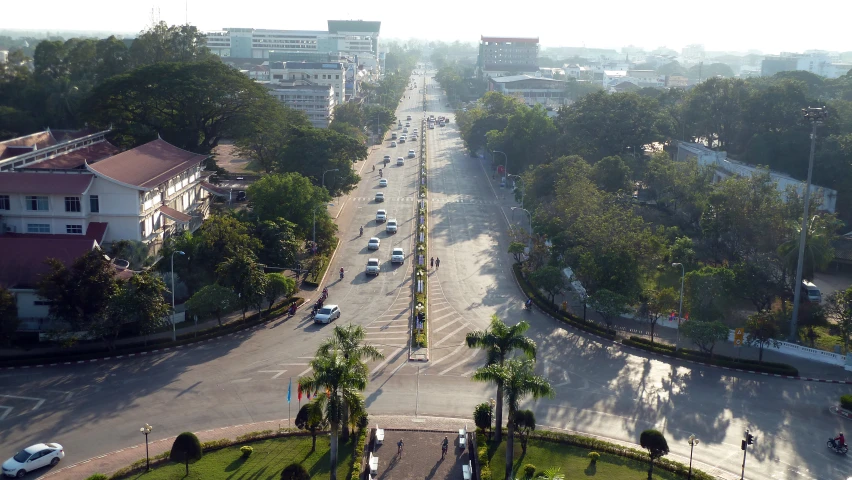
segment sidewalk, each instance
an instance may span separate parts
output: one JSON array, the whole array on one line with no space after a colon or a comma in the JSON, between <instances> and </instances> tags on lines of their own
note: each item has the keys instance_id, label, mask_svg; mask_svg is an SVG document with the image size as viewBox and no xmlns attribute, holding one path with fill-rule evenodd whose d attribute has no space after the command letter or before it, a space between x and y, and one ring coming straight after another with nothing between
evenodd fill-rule
<instances>
[{"instance_id":1,"label":"sidewalk","mask_svg":"<svg viewBox=\"0 0 852 480\"><path fill-rule=\"evenodd\" d=\"M85 478L96 473L110 474L145 457L145 443L136 445L111 452L48 472L41 477L56 480L76 480ZM414 417L394 415L370 415L370 427L374 428L378 425L388 431L444 432L458 435L458 430L466 425L472 430L473 426L470 419L443 417ZM284 419L238 425L195 432L201 443L225 438L234 439L241 435L262 430L272 430L289 427L289 420ZM724 480L734 480L738 477L730 472L724 471L693 459L693 466ZM175 437L170 437L165 439L151 440L149 444L149 454L153 457L170 449ZM572 434L582 434L633 448L640 448L637 444L579 432L571 430L539 426L544 429ZM688 458L672 453L667 458L684 463L688 463ZM404 455L411 458L418 453L416 448L407 448ZM399 436L395 433L388 436L391 440ZM435 453L430 451L427 455L431 458ZM410 443L406 440L407 447Z\"/></svg>"}]
</instances>

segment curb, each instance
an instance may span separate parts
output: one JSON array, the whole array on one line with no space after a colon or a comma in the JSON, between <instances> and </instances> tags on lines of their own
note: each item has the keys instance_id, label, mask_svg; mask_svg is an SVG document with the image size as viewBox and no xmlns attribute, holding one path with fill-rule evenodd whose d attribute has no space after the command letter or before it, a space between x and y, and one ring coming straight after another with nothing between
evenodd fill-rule
<instances>
[{"instance_id":1,"label":"curb","mask_svg":"<svg viewBox=\"0 0 852 480\"><path fill-rule=\"evenodd\" d=\"M852 411L846 410L841 407L837 405L833 405L829 407L829 411L830 411L836 415L849 419L852 419Z\"/></svg>"}]
</instances>

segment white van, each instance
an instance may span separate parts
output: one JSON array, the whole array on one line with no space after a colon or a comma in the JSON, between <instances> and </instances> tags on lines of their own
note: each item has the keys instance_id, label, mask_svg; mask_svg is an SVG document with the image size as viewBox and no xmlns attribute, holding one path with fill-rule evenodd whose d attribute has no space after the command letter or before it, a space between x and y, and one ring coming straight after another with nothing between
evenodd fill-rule
<instances>
[{"instance_id":1,"label":"white van","mask_svg":"<svg viewBox=\"0 0 852 480\"><path fill-rule=\"evenodd\" d=\"M821 293L819 289L816 285L809 281L803 280L802 283L802 290L801 294L808 302L817 304L821 303L822 297Z\"/></svg>"}]
</instances>

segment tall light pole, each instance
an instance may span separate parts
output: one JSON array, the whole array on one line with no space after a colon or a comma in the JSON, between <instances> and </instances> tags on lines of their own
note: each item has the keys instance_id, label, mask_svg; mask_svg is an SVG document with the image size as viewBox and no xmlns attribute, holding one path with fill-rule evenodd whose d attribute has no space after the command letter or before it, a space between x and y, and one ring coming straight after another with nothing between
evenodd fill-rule
<instances>
[{"instance_id":1,"label":"tall light pole","mask_svg":"<svg viewBox=\"0 0 852 480\"><path fill-rule=\"evenodd\" d=\"M146 423L143 427L140 428L140 432L145 435L146 453L146 471L150 470L149 457L149 453L148 436L154 428L152 426Z\"/></svg>"},{"instance_id":2,"label":"tall light pole","mask_svg":"<svg viewBox=\"0 0 852 480\"><path fill-rule=\"evenodd\" d=\"M684 284L685 274L685 266L681 263L672 263L672 267L681 266L682 270L681 286L680 293L679 307L678 316L678 324L675 350L677 351L679 348L679 332L681 324L682 315L683 297Z\"/></svg>"},{"instance_id":3,"label":"tall light pole","mask_svg":"<svg viewBox=\"0 0 852 480\"><path fill-rule=\"evenodd\" d=\"M504 155L504 173L507 177L509 173L508 170L508 157L506 153L501 151L493 150L492 153L499 153L503 155Z\"/></svg>"},{"instance_id":4,"label":"tall light pole","mask_svg":"<svg viewBox=\"0 0 852 480\"><path fill-rule=\"evenodd\" d=\"M528 255L531 254L531 241L533 230L532 232L532 227L531 223L532 219L531 214L528 210L521 207L512 207L511 209L512 211L516 210L520 210L526 212L528 216L529 220L529 227L528 250Z\"/></svg>"},{"instance_id":5,"label":"tall light pole","mask_svg":"<svg viewBox=\"0 0 852 480\"><path fill-rule=\"evenodd\" d=\"M176 341L175 316L176 315L175 308L175 293L174 270L174 254L177 253L181 255L185 255L185 251L173 251L170 257L171 261L171 282L172 304L172 316L171 321L173 328L173 341Z\"/></svg>"},{"instance_id":6,"label":"tall light pole","mask_svg":"<svg viewBox=\"0 0 852 480\"><path fill-rule=\"evenodd\" d=\"M690 446L690 458L688 476L688 480L691 480L693 450L695 445L698 445L700 442L698 438L693 434L688 437L688 443Z\"/></svg>"},{"instance_id":7,"label":"tall light pole","mask_svg":"<svg viewBox=\"0 0 852 480\"><path fill-rule=\"evenodd\" d=\"M827 117L826 107L814 108L810 107L802 110L804 117L812 123L811 143L806 185L803 196L804 206L799 243L796 277L794 287L794 303L791 321L790 342L796 342L798 338L797 331L798 312L801 299L801 285L803 273L803 265L805 246L807 239L810 190L814 158L816 134L817 126L822 124Z\"/></svg>"},{"instance_id":8,"label":"tall light pole","mask_svg":"<svg viewBox=\"0 0 852 480\"><path fill-rule=\"evenodd\" d=\"M322 177L322 181L321 185L324 189L324 178L326 173L331 172L336 172L340 170L337 168L333 169L331 169L324 171Z\"/></svg>"},{"instance_id":9,"label":"tall light pole","mask_svg":"<svg viewBox=\"0 0 852 480\"><path fill-rule=\"evenodd\" d=\"M523 182L524 178L519 175L515 174L509 175L507 173L507 177L513 177L519 179L522 183L522 185L521 206L524 207L525 186Z\"/></svg>"}]
</instances>

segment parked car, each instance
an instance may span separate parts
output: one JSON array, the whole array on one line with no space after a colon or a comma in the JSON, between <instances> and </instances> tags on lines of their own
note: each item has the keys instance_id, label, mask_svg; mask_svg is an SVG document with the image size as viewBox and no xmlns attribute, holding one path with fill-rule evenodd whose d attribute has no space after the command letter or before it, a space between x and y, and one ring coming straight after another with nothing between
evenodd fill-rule
<instances>
[{"instance_id":1,"label":"parked car","mask_svg":"<svg viewBox=\"0 0 852 480\"><path fill-rule=\"evenodd\" d=\"M375 275L377 276L380 272L380 264L378 258L369 258L367 262L365 274L370 275Z\"/></svg>"},{"instance_id":2,"label":"parked car","mask_svg":"<svg viewBox=\"0 0 852 480\"><path fill-rule=\"evenodd\" d=\"M373 250L378 250L380 247L380 239L376 237L373 237L369 239L368 244L368 249Z\"/></svg>"},{"instance_id":3,"label":"parked car","mask_svg":"<svg viewBox=\"0 0 852 480\"><path fill-rule=\"evenodd\" d=\"M46 466L54 466L65 456L64 449L59 443L39 443L26 448L22 450L2 464L2 472L4 476L22 478L28 473Z\"/></svg>"},{"instance_id":4,"label":"parked car","mask_svg":"<svg viewBox=\"0 0 852 480\"><path fill-rule=\"evenodd\" d=\"M336 305L326 305L317 312L314 318L314 323L327 324L339 318L341 314L340 308Z\"/></svg>"},{"instance_id":5,"label":"parked car","mask_svg":"<svg viewBox=\"0 0 852 480\"><path fill-rule=\"evenodd\" d=\"M404 260L405 256L403 248L401 248L397 247L392 250L391 262L394 263L404 263Z\"/></svg>"},{"instance_id":6,"label":"parked car","mask_svg":"<svg viewBox=\"0 0 852 480\"><path fill-rule=\"evenodd\" d=\"M382 192L377 192L375 195L375 201L378 202L384 202L385 198L384 197L384 193Z\"/></svg>"},{"instance_id":7,"label":"parked car","mask_svg":"<svg viewBox=\"0 0 852 480\"><path fill-rule=\"evenodd\" d=\"M382 209L378 209L376 215L376 222L378 223L382 223L386 221L387 215L386 210Z\"/></svg>"},{"instance_id":8,"label":"parked car","mask_svg":"<svg viewBox=\"0 0 852 480\"><path fill-rule=\"evenodd\" d=\"M386 225L386 232L389 233L397 233L397 223L396 219L389 219Z\"/></svg>"}]
</instances>

